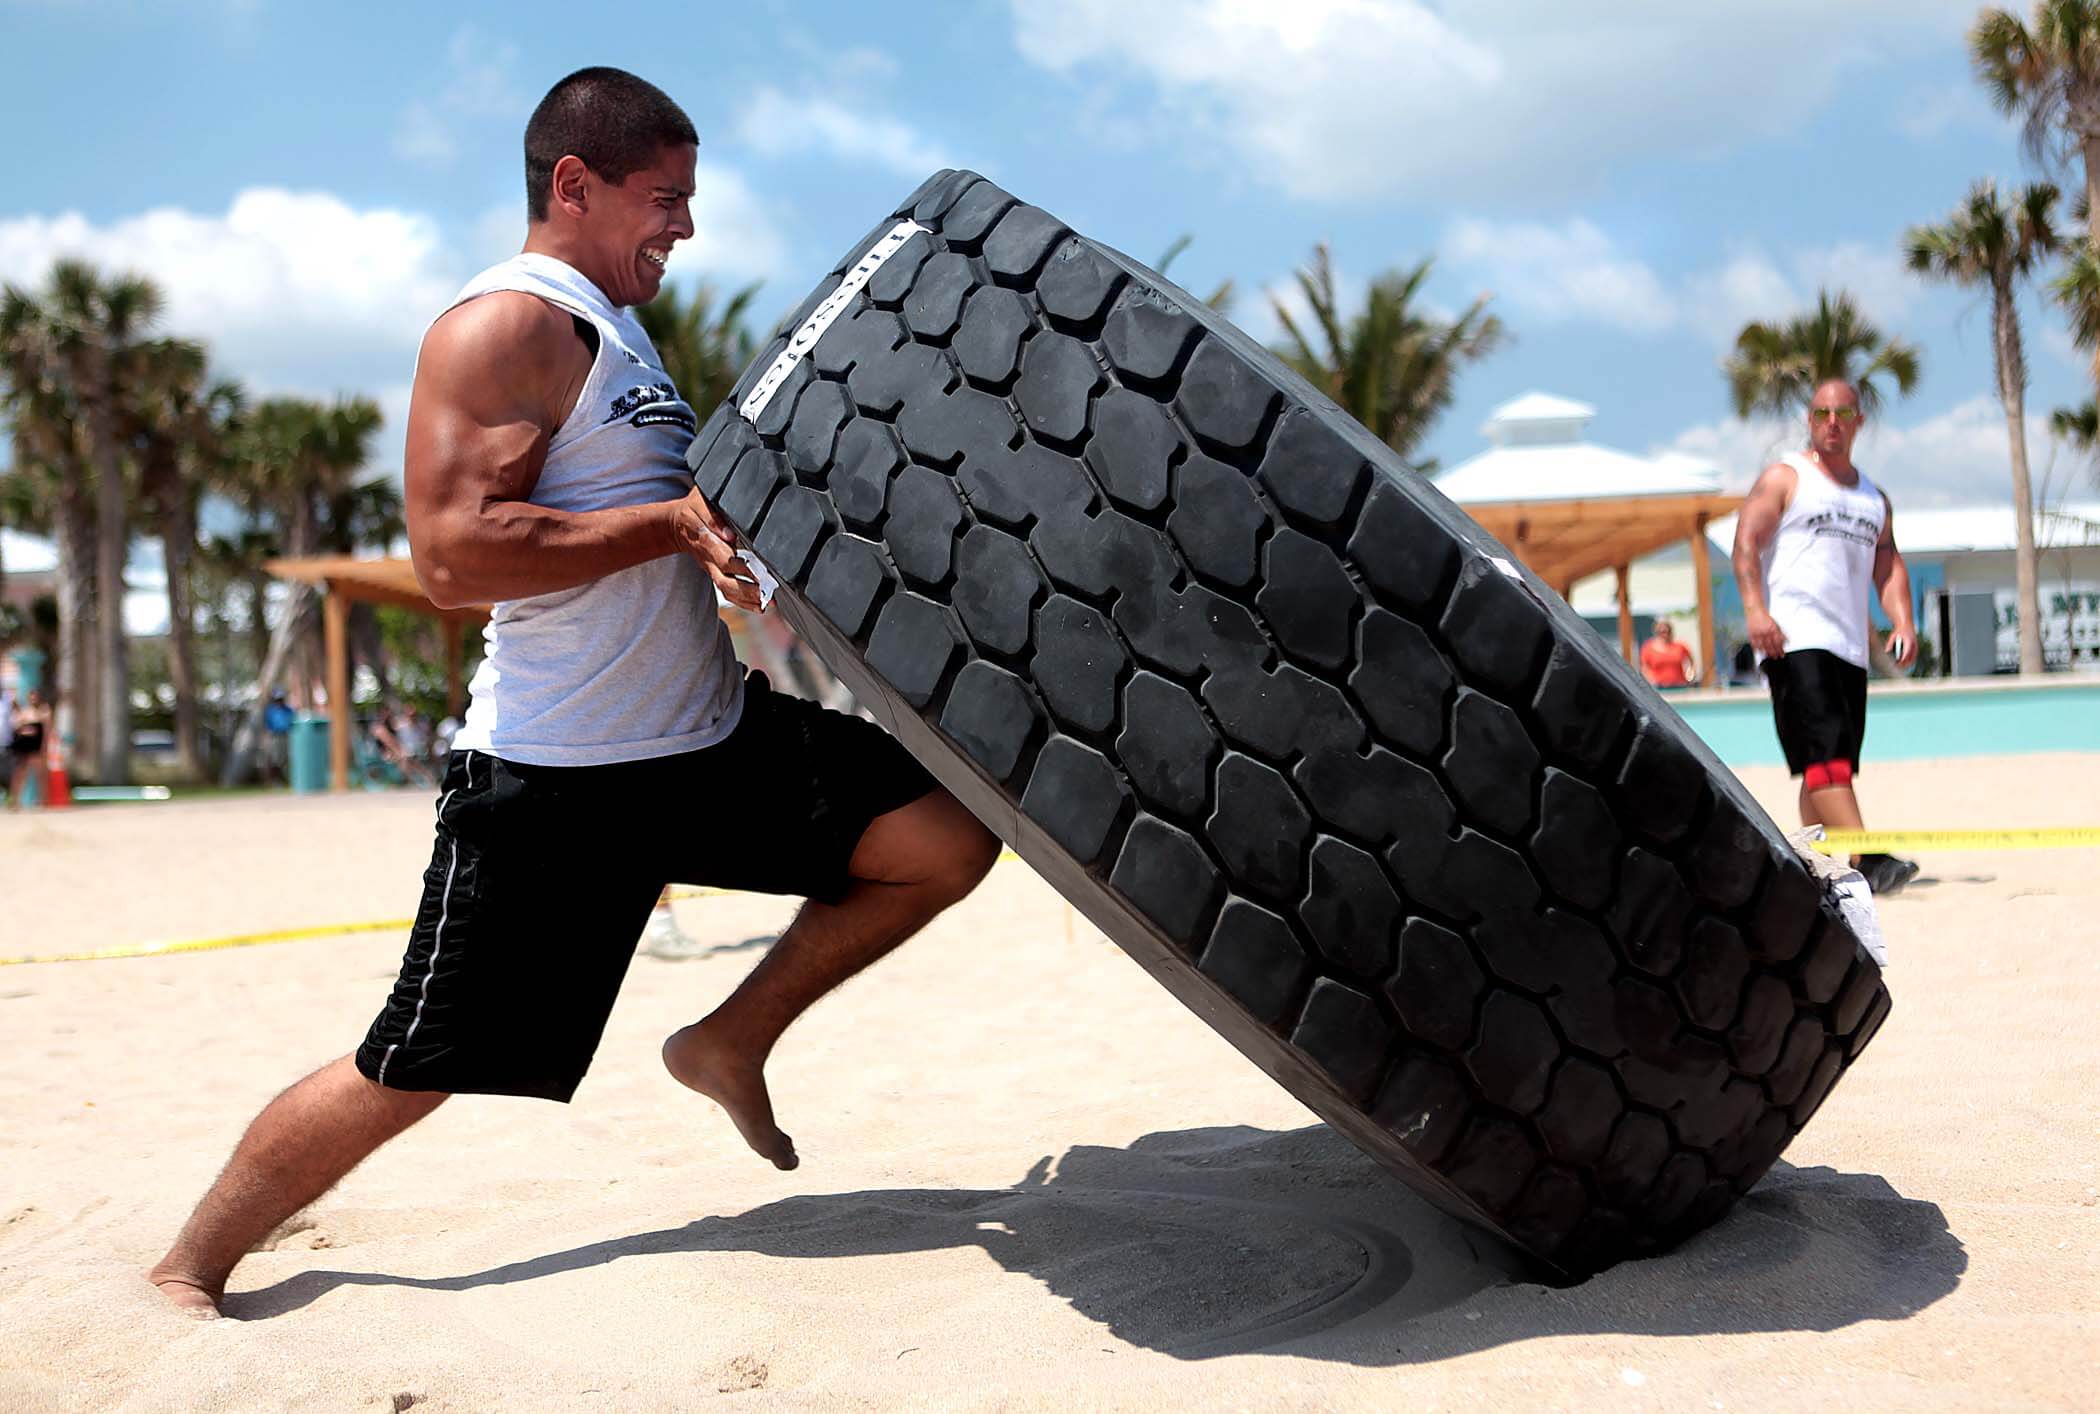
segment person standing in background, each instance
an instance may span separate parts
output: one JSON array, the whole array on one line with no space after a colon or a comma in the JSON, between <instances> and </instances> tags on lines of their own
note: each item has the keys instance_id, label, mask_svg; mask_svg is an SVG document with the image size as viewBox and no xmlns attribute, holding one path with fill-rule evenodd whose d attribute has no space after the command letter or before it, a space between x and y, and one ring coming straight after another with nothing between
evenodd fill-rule
<instances>
[{"instance_id":1,"label":"person standing in background","mask_svg":"<svg viewBox=\"0 0 2100 1414\"><path fill-rule=\"evenodd\" d=\"M1674 626L1668 618L1656 618L1651 636L1640 649L1640 668L1649 682L1660 689L1684 688L1695 682L1694 655L1688 646L1675 640Z\"/></svg>"},{"instance_id":2,"label":"person standing in background","mask_svg":"<svg viewBox=\"0 0 2100 1414\"><path fill-rule=\"evenodd\" d=\"M1776 728L1791 773L1802 778L1800 809L1803 823L1852 832L1865 828L1854 787L1866 721L1871 598L1878 594L1893 626L1885 647L1899 668L1908 669L1917 652L1907 568L1893 538L1893 508L1886 494L1851 463L1851 450L1864 421L1856 389L1845 380L1831 379L1815 388L1809 410L1810 447L1768 466L1751 489L1739 516L1732 558L1750 638L1770 685ZM1854 862L1876 894L1895 893L1918 872L1916 862L1884 853L1855 855Z\"/></svg>"},{"instance_id":3,"label":"person standing in background","mask_svg":"<svg viewBox=\"0 0 2100 1414\"><path fill-rule=\"evenodd\" d=\"M21 809L26 785L35 780L39 801L49 801L48 742L51 718L49 707L41 691L31 689L22 705L14 710L7 742L10 761L8 807L10 811Z\"/></svg>"}]
</instances>

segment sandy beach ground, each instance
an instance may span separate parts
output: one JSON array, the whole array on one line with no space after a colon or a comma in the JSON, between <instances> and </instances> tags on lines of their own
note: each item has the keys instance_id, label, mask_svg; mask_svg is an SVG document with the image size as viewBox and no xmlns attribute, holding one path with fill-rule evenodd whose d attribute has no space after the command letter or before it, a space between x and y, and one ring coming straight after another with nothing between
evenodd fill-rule
<instances>
[{"instance_id":1,"label":"sandy beach ground","mask_svg":"<svg viewBox=\"0 0 2100 1414\"><path fill-rule=\"evenodd\" d=\"M805 1164L780 1175L744 1151L724 1119L660 1070L658 1041L728 991L791 911L783 900L713 897L680 903L681 922L713 952L683 963L637 958L592 1073L572 1106L483 1098L452 1102L278 1234L235 1273L223 1322L191 1323L140 1280L255 1110L286 1083L354 1045L395 973L402 937L383 933L134 960L0 966L0 1409L661 1409L725 1399L792 1407L1158 1407L1897 1409L2100 1407L2100 851L1927 855L1925 879L1885 907L1897 1010L1871 1050L1771 1176L1729 1218L1679 1251L1558 1290L1514 1277L1279 1090L1012 861L924 937L814 1010L775 1056L774 1095ZM429 844L430 798L404 794L87 809L0 819L0 957L408 914ZM2100 823L2100 755L1878 765L1861 780L1870 822L1913 828ZM1791 818L1792 788L1775 769L1745 774L1766 807Z\"/></svg>"}]
</instances>

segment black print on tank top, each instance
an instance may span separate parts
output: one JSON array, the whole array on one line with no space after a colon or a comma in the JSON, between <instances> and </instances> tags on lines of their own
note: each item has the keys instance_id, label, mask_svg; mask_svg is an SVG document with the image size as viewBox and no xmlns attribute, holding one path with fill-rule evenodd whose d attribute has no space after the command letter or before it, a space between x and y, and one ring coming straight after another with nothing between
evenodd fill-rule
<instances>
[{"instance_id":1,"label":"black print on tank top","mask_svg":"<svg viewBox=\"0 0 2100 1414\"><path fill-rule=\"evenodd\" d=\"M609 423L625 417L636 427L669 424L690 433L697 433L697 421L670 382L638 385L617 396L612 402L604 422Z\"/></svg>"},{"instance_id":2,"label":"black print on tank top","mask_svg":"<svg viewBox=\"0 0 2100 1414\"><path fill-rule=\"evenodd\" d=\"M1878 518L1855 515L1842 511L1833 510L1818 512L1807 517L1803 523L1804 528L1815 538L1835 538L1871 548L1878 544L1882 526Z\"/></svg>"}]
</instances>

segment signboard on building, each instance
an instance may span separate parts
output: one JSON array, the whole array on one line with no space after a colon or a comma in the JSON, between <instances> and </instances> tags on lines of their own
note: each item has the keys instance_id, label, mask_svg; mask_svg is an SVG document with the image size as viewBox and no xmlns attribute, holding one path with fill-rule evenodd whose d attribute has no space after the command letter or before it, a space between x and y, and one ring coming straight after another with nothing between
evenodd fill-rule
<instances>
[{"instance_id":1,"label":"signboard on building","mask_svg":"<svg viewBox=\"0 0 2100 1414\"><path fill-rule=\"evenodd\" d=\"M2100 583L2067 583L2043 584L2039 590L2043 652L2046 665L2052 668L2100 668ZM2017 594L2006 587L1995 592L1996 624L1996 662L1999 671L2016 671L2019 663Z\"/></svg>"}]
</instances>

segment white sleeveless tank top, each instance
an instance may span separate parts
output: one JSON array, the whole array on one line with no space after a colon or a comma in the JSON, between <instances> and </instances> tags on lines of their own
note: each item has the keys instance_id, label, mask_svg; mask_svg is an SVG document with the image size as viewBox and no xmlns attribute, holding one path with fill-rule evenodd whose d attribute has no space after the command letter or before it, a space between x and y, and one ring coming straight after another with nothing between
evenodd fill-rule
<instances>
[{"instance_id":1,"label":"white sleeveless tank top","mask_svg":"<svg viewBox=\"0 0 2100 1414\"><path fill-rule=\"evenodd\" d=\"M683 553L657 558L568 590L497 603L484 633L486 654L472 681L470 702L453 745L523 764L581 767L658 757L709 746L733 730L743 707L743 682L712 583L698 563ZM613 307L593 283L562 260L526 252L484 271L465 286L451 308L494 290L527 292L589 323L597 335L597 354L574 409L552 438L531 503L568 511L588 511L681 498L691 487L683 455L696 430L696 416L668 379L650 339L629 310Z\"/></svg>"},{"instance_id":2,"label":"white sleeveless tank top","mask_svg":"<svg viewBox=\"0 0 2100 1414\"><path fill-rule=\"evenodd\" d=\"M1782 459L1797 473L1797 488L1762 558L1769 612L1785 635L1785 650L1823 649L1862 669L1868 665L1868 637L1876 547L1886 523L1887 508L1879 488L1861 471L1854 486L1840 485L1806 454L1792 453Z\"/></svg>"}]
</instances>

